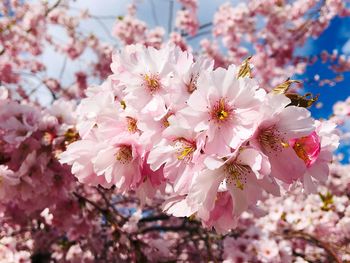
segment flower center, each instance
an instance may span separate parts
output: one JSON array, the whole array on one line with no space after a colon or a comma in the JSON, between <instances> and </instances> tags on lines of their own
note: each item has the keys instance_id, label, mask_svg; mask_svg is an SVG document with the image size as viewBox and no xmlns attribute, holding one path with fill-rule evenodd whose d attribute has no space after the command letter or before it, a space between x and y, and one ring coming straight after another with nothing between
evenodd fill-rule
<instances>
[{"instance_id":1,"label":"flower center","mask_svg":"<svg viewBox=\"0 0 350 263\"><path fill-rule=\"evenodd\" d=\"M131 133L135 133L138 129L137 124L137 120L131 117L127 116L126 119L127 119L127 123L128 131Z\"/></svg>"},{"instance_id":2,"label":"flower center","mask_svg":"<svg viewBox=\"0 0 350 263\"><path fill-rule=\"evenodd\" d=\"M197 84L198 74L194 75L196 74L191 74L191 76L190 80L188 84L186 84L187 90L189 93L193 93L193 91L197 89Z\"/></svg>"},{"instance_id":3,"label":"flower center","mask_svg":"<svg viewBox=\"0 0 350 263\"><path fill-rule=\"evenodd\" d=\"M296 153L300 159L304 160L305 163L309 162L310 160L305 149L304 148L302 144L297 142L297 143L294 144L293 148Z\"/></svg>"},{"instance_id":4,"label":"flower center","mask_svg":"<svg viewBox=\"0 0 350 263\"><path fill-rule=\"evenodd\" d=\"M117 161L123 164L127 164L131 162L132 158L132 151L131 146L127 145L123 145L119 147L119 149L115 155Z\"/></svg>"},{"instance_id":5,"label":"flower center","mask_svg":"<svg viewBox=\"0 0 350 263\"><path fill-rule=\"evenodd\" d=\"M182 161L183 160L187 162L188 162L192 159L192 155L196 149L194 142L189 141L184 138L179 138L175 140L175 143L174 147L176 152L177 159Z\"/></svg>"},{"instance_id":6,"label":"flower center","mask_svg":"<svg viewBox=\"0 0 350 263\"><path fill-rule=\"evenodd\" d=\"M317 159L320 153L321 146L320 143L320 139L316 132L314 132L310 134L310 135L296 139L292 139L290 142L291 147L292 146L298 157L304 161L307 167L311 166Z\"/></svg>"},{"instance_id":7,"label":"flower center","mask_svg":"<svg viewBox=\"0 0 350 263\"><path fill-rule=\"evenodd\" d=\"M122 100L121 99L120 104L123 110L127 109L126 108L126 104L124 100Z\"/></svg>"},{"instance_id":8,"label":"flower center","mask_svg":"<svg viewBox=\"0 0 350 263\"><path fill-rule=\"evenodd\" d=\"M144 81L143 85L148 89L151 93L152 94L156 92L161 89L161 85L159 76L154 74L148 75L149 74L145 74L143 77Z\"/></svg>"},{"instance_id":9,"label":"flower center","mask_svg":"<svg viewBox=\"0 0 350 263\"><path fill-rule=\"evenodd\" d=\"M224 98L222 98L216 102L213 107L211 111L211 119L215 120L218 123L223 123L229 120L230 119L232 119L233 111L232 107L229 106L226 102Z\"/></svg>"},{"instance_id":10,"label":"flower center","mask_svg":"<svg viewBox=\"0 0 350 263\"><path fill-rule=\"evenodd\" d=\"M169 112L162 118L161 122L162 120L163 127L167 128L168 126L169 128L170 124L168 118L174 114L170 112Z\"/></svg>"},{"instance_id":11,"label":"flower center","mask_svg":"<svg viewBox=\"0 0 350 263\"><path fill-rule=\"evenodd\" d=\"M233 185L239 189L244 191L244 186L246 185L247 181L247 175L249 174L250 170L249 166L233 163L229 163L225 165L225 171L227 175L226 178L226 182Z\"/></svg>"},{"instance_id":12,"label":"flower center","mask_svg":"<svg viewBox=\"0 0 350 263\"><path fill-rule=\"evenodd\" d=\"M224 110L222 110L217 113L217 117L221 120L225 120L227 117L228 116L228 112Z\"/></svg>"},{"instance_id":13,"label":"flower center","mask_svg":"<svg viewBox=\"0 0 350 263\"><path fill-rule=\"evenodd\" d=\"M44 136L42 137L41 141L43 144L43 145L47 146L51 144L53 141L55 137L55 134L51 132L46 132L42 135Z\"/></svg>"},{"instance_id":14,"label":"flower center","mask_svg":"<svg viewBox=\"0 0 350 263\"><path fill-rule=\"evenodd\" d=\"M289 147L289 144L283 140L282 133L278 130L277 130L275 126L272 126L268 128L261 131L258 137L260 144L266 152L270 153L275 152L281 152L283 148L285 148Z\"/></svg>"}]
</instances>

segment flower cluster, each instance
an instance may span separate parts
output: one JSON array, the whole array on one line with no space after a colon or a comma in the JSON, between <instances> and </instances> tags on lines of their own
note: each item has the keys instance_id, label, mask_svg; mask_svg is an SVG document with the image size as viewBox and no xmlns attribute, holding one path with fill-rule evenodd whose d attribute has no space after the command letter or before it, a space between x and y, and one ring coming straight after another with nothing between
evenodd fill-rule
<instances>
[{"instance_id":1,"label":"flower cluster","mask_svg":"<svg viewBox=\"0 0 350 263\"><path fill-rule=\"evenodd\" d=\"M59 97L70 99L78 98L83 95L83 91L86 87L81 80L87 80L94 76L104 79L110 74L111 52L113 44L104 42L92 32L87 34L81 34L79 27L83 21L94 19L87 11L82 10L75 14L70 13L70 1L41 2L23 2L16 0L0 3L0 78L1 84L13 90L24 100L32 101L38 98L40 102L46 103L42 98L42 92L50 92L53 100ZM66 81L65 74L70 75L65 72L66 64L75 63L86 65L86 50L95 54L98 60L88 58L90 67L82 70L80 66L78 71L72 72L76 77L76 82ZM64 62L59 76L51 73L51 65L42 61L47 54L47 50L52 50L53 54L62 56ZM62 35L61 40L54 31L58 29Z\"/></svg>"},{"instance_id":2,"label":"flower cluster","mask_svg":"<svg viewBox=\"0 0 350 263\"><path fill-rule=\"evenodd\" d=\"M64 150L67 141L74 138L69 133L74 134L72 129L75 122L74 113L74 104L66 101L58 100L49 108L43 110L33 105L18 102L10 98L7 89L0 87L0 166L0 180L1 184L0 193L0 214L7 217L2 218L2 223L17 224L27 224L27 220L38 215L44 208L49 208L53 211L57 211L57 206L70 200L70 192L74 185L74 177L70 174L69 167L63 166L59 163L55 155Z\"/></svg>"},{"instance_id":3,"label":"flower cluster","mask_svg":"<svg viewBox=\"0 0 350 263\"><path fill-rule=\"evenodd\" d=\"M119 193L135 191L144 202L148 202L157 192L164 193L165 186L169 184L164 210L175 216L190 216L195 214L207 227L215 227L218 232L225 232L235 227L238 218L245 210L256 210L257 202L262 199L265 192L278 196L284 190L297 183L302 183L306 192L315 192L315 182L326 180L328 173L328 164L331 160L332 152L337 146L337 136L332 133L335 127L330 123L315 122L307 109L291 105L291 100L283 94L267 93L249 75L250 70L247 62L241 68L232 65L227 68L213 68L213 61L202 58L193 59L193 55L170 45L160 49L138 45L132 45L115 54L111 66L113 73L101 86L89 88L86 97L78 107L78 118L77 127L81 140L71 143L61 157L61 162L72 165L72 172L80 182L109 188L114 185Z\"/></svg>"},{"instance_id":4,"label":"flower cluster","mask_svg":"<svg viewBox=\"0 0 350 263\"><path fill-rule=\"evenodd\" d=\"M252 214L245 213L240 220L239 226L236 230L240 234L235 236L229 236L224 239L224 262L313 262L317 260L324 262L346 262L350 258L348 238L350 233L349 214L349 199L346 195L350 192L350 182L347 173L349 166L335 163L330 166L331 170L331 175L327 183L321 186L317 194L304 195L298 188L291 191L288 196L270 198L264 201L262 205L268 213L258 218L254 218ZM326 255L331 251L338 252Z\"/></svg>"},{"instance_id":5,"label":"flower cluster","mask_svg":"<svg viewBox=\"0 0 350 263\"><path fill-rule=\"evenodd\" d=\"M79 231L83 234L80 241L74 242L59 235L53 224L57 220L64 222L72 209L67 210L67 206L63 207L61 211L63 215L57 219L57 213L51 214L45 209L41 214L40 219L51 227L46 226L45 232L38 231L33 233L22 231L7 227L6 232L2 228L1 239L0 262L6 262L28 261L32 258L51 257L60 262L95 262L99 257L99 251L103 250L103 242L110 244L107 251L109 261L116 259L123 261L128 257L129 261L140 259L132 256L135 249L127 239L137 234L138 240L133 240L141 249L137 252L150 262L155 262L160 259L169 261L174 260L190 262L206 261L231 262L307 262L320 260L324 262L339 262L349 260L350 256L348 239L350 234L349 221L350 215L348 194L350 193L349 165L341 165L336 162L330 166L331 174L326 184L321 183L318 194L305 194L296 189L281 197L272 197L262 201L261 205L268 213L263 214L249 213L243 213L238 222L237 228L223 237L201 228L195 218L188 221L177 218L161 215L156 211L152 211L153 215L146 215L147 207L142 211L137 210L129 216L120 230L125 231L117 234L105 225L101 225L92 217L93 209L89 214L89 225L75 226L75 231ZM130 205L135 206L136 200L130 200ZM89 198L97 200L97 196L90 195ZM109 200L118 198L106 195ZM68 224L68 229L73 230L73 225ZM128 206L124 203L117 210ZM85 205L80 206L87 212Z\"/></svg>"},{"instance_id":6,"label":"flower cluster","mask_svg":"<svg viewBox=\"0 0 350 263\"><path fill-rule=\"evenodd\" d=\"M303 46L308 38L319 36L329 25L331 20L337 16L343 17L350 15L347 5L342 0L322 1L314 0L306 1L302 0L286 2L282 1L268 0L266 1L241 1L235 4L229 2L222 4L214 15L212 32L214 39L209 41L209 39L202 40L202 47L209 57L222 57L215 62L220 66L238 62L245 56L254 53L253 61L256 71L255 77L269 89L269 85L273 86L294 74L303 74L309 62L313 63L317 60L324 61L324 57L338 62L330 66L334 71L343 72L349 69L349 59L342 55L331 56L324 50L321 56L312 56L306 59L295 59L294 55L298 46ZM227 49L227 55L220 50L213 52L207 48L209 42L211 47L220 41Z\"/></svg>"},{"instance_id":7,"label":"flower cluster","mask_svg":"<svg viewBox=\"0 0 350 263\"><path fill-rule=\"evenodd\" d=\"M218 6L212 19L203 16L215 2L203 9L198 0L132 2L125 14L103 13L91 8L79 10L80 4L70 0L40 1L7 0L0 3L0 83L0 118L0 262L204 262L345 262L350 260L350 201L349 166L333 160L328 178L328 164L340 137L341 145L335 159L348 159L350 98L334 104L334 115L329 120L319 121L311 119L307 108L316 100L307 94L303 96L291 93L290 84L297 81L284 79L297 75L306 85L333 86L346 79L350 64L344 50L321 51L317 54L299 52L311 38L320 36L336 16L338 22L350 14L349 6L340 0L299 0L293 1L255 0ZM304 74L315 63L324 65L332 76L317 68L318 74L311 78ZM155 27L139 18L140 11L151 10ZM169 21L165 27L156 16L168 6ZM136 43L126 48L112 56L113 48ZM232 66L252 54L251 58L238 67ZM58 64L46 58L51 54L62 59L54 59ZM87 87L102 80L106 80L101 86ZM247 62L254 64L253 71ZM168 41L178 47L168 46Z\"/></svg>"},{"instance_id":8,"label":"flower cluster","mask_svg":"<svg viewBox=\"0 0 350 263\"><path fill-rule=\"evenodd\" d=\"M179 0L179 1L183 6L182 10L178 10L175 23L177 28L184 31L190 35L192 36L196 35L199 27L199 22L197 16L198 5L197 0Z\"/></svg>"},{"instance_id":9,"label":"flower cluster","mask_svg":"<svg viewBox=\"0 0 350 263\"><path fill-rule=\"evenodd\" d=\"M132 4L128 7L128 11L126 15L118 17L115 23L112 34L122 42L123 44L128 45L137 43L141 43L148 46L158 47L158 48L162 45L165 32L164 28L160 27L157 27L153 29L148 29L147 24L144 22L136 18L136 5Z\"/></svg>"}]
</instances>

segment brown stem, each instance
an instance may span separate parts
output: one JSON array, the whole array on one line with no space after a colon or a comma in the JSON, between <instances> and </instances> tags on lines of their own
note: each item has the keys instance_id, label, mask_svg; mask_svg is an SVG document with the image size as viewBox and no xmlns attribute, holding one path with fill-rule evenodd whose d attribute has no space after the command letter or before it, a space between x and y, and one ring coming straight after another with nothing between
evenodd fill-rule
<instances>
[{"instance_id":1,"label":"brown stem","mask_svg":"<svg viewBox=\"0 0 350 263\"><path fill-rule=\"evenodd\" d=\"M301 231L288 230L286 231L285 231L283 235L287 238L291 239L296 238L302 239L311 243L325 250L332 261L330 262L343 263L343 262L338 256L331 246L331 245L323 241L312 235L305 233Z\"/></svg>"},{"instance_id":2,"label":"brown stem","mask_svg":"<svg viewBox=\"0 0 350 263\"><path fill-rule=\"evenodd\" d=\"M50 86L45 83L40 77L34 74L25 72L21 72L17 73L18 75L21 74L21 75L30 77L36 79L39 83L40 85L37 87L41 87L39 86L44 85L50 93L52 97L53 101L57 100L58 97L57 96L53 90L52 90ZM30 93L28 96L31 95Z\"/></svg>"},{"instance_id":3,"label":"brown stem","mask_svg":"<svg viewBox=\"0 0 350 263\"><path fill-rule=\"evenodd\" d=\"M160 214L162 215L158 215L150 217L146 217L139 220L140 223L149 222L161 220L168 220L170 217L168 215Z\"/></svg>"},{"instance_id":4,"label":"brown stem","mask_svg":"<svg viewBox=\"0 0 350 263\"><path fill-rule=\"evenodd\" d=\"M174 6L174 0L170 0L169 3L169 11L168 26L168 33L170 34L172 31L172 22L173 18Z\"/></svg>"},{"instance_id":5,"label":"brown stem","mask_svg":"<svg viewBox=\"0 0 350 263\"><path fill-rule=\"evenodd\" d=\"M213 263L217 263L217 261L215 257L212 252L211 246L211 242L210 237L208 233L207 234L206 232L205 237L204 239L207 250L208 255L209 259L209 260L213 260L215 262Z\"/></svg>"},{"instance_id":6,"label":"brown stem","mask_svg":"<svg viewBox=\"0 0 350 263\"><path fill-rule=\"evenodd\" d=\"M141 233L145 233L153 231L164 231L177 232L181 231L186 232L190 232L194 230L188 227L182 226L182 225L180 226L152 226L144 229L139 232Z\"/></svg>"},{"instance_id":7,"label":"brown stem","mask_svg":"<svg viewBox=\"0 0 350 263\"><path fill-rule=\"evenodd\" d=\"M107 209L109 208L113 209L112 210L122 221L121 225L123 225L128 219L119 213L117 209L110 203L110 201L106 196L104 191L102 187L96 187L97 190L101 196L105 203L107 207Z\"/></svg>"},{"instance_id":8,"label":"brown stem","mask_svg":"<svg viewBox=\"0 0 350 263\"><path fill-rule=\"evenodd\" d=\"M99 205L85 197L75 192L73 192L73 195L77 197L79 201L82 201L90 204L91 205L103 215L104 215L107 221L113 225L116 229L121 230L118 224L113 216L113 214L107 209L101 208Z\"/></svg>"},{"instance_id":9,"label":"brown stem","mask_svg":"<svg viewBox=\"0 0 350 263\"><path fill-rule=\"evenodd\" d=\"M54 5L47 9L46 13L45 11L45 16L46 16L57 7L58 7L62 0L58 0ZM6 49L4 46L0 52L0 56L4 54L6 50ZM12 25L11 23L6 29L7 30L11 29ZM32 29L33 28L30 28L25 32L29 33Z\"/></svg>"}]
</instances>

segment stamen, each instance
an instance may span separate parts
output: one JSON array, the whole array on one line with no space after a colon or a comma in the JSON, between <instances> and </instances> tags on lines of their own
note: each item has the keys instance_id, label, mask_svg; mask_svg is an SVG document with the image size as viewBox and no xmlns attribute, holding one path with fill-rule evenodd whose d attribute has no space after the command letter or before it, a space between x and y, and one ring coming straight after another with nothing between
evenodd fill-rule
<instances>
[{"instance_id":1,"label":"stamen","mask_svg":"<svg viewBox=\"0 0 350 263\"><path fill-rule=\"evenodd\" d=\"M293 147L294 150L299 158L301 159L306 163L310 162L310 160L305 150L301 144L297 142Z\"/></svg>"},{"instance_id":2,"label":"stamen","mask_svg":"<svg viewBox=\"0 0 350 263\"><path fill-rule=\"evenodd\" d=\"M218 113L218 117L220 120L224 120L228 115L228 113L226 111L222 110Z\"/></svg>"},{"instance_id":3,"label":"stamen","mask_svg":"<svg viewBox=\"0 0 350 263\"><path fill-rule=\"evenodd\" d=\"M214 104L214 106L211 111L211 119L212 119L218 123L223 123L232 118L233 109L227 104L224 98L222 98Z\"/></svg>"},{"instance_id":4,"label":"stamen","mask_svg":"<svg viewBox=\"0 0 350 263\"><path fill-rule=\"evenodd\" d=\"M194 142L189 141L184 138L178 138L180 139L176 139L175 142L174 148L176 149L177 155L177 159L182 161L182 160L186 161L186 162L191 160L192 156L196 149Z\"/></svg>"},{"instance_id":5,"label":"stamen","mask_svg":"<svg viewBox=\"0 0 350 263\"><path fill-rule=\"evenodd\" d=\"M163 120L163 126L167 128L168 126L169 128L170 124L167 118Z\"/></svg>"},{"instance_id":6,"label":"stamen","mask_svg":"<svg viewBox=\"0 0 350 263\"><path fill-rule=\"evenodd\" d=\"M288 148L290 145L289 144L285 142L281 142L281 144L284 148Z\"/></svg>"},{"instance_id":7,"label":"stamen","mask_svg":"<svg viewBox=\"0 0 350 263\"><path fill-rule=\"evenodd\" d=\"M156 92L161 89L161 86L160 79L158 75L152 74L150 75L146 74L142 77L144 78L144 82L143 84L151 93L152 94Z\"/></svg>"},{"instance_id":8,"label":"stamen","mask_svg":"<svg viewBox=\"0 0 350 263\"><path fill-rule=\"evenodd\" d=\"M119 147L119 149L115 155L117 161L118 161L123 164L127 164L131 162L132 158L132 151L131 146L123 145Z\"/></svg>"},{"instance_id":9,"label":"stamen","mask_svg":"<svg viewBox=\"0 0 350 263\"><path fill-rule=\"evenodd\" d=\"M260 132L258 139L261 145L265 151L269 153L276 152L281 152L283 147L284 148L288 148L290 145L284 140L282 135L280 131L274 126L265 129Z\"/></svg>"},{"instance_id":10,"label":"stamen","mask_svg":"<svg viewBox=\"0 0 350 263\"><path fill-rule=\"evenodd\" d=\"M247 175L249 174L250 168L247 166L234 163L231 163L226 165L225 170L227 174L226 180L228 184L229 183L234 184L238 189L243 190L244 190L244 186L246 185L247 181Z\"/></svg>"},{"instance_id":11,"label":"stamen","mask_svg":"<svg viewBox=\"0 0 350 263\"><path fill-rule=\"evenodd\" d=\"M192 74L190 80L190 81L187 85L186 83L187 90L189 93L193 93L193 91L197 89L197 81L199 74L195 74L197 75Z\"/></svg>"},{"instance_id":12,"label":"stamen","mask_svg":"<svg viewBox=\"0 0 350 263\"><path fill-rule=\"evenodd\" d=\"M181 153L178 157L179 160L183 160L185 158L191 153L193 152L193 148L191 147L184 147L182 152Z\"/></svg>"},{"instance_id":13,"label":"stamen","mask_svg":"<svg viewBox=\"0 0 350 263\"><path fill-rule=\"evenodd\" d=\"M130 133L134 133L137 132L138 129L137 124L137 120L131 117L128 116L126 117L127 121L128 130Z\"/></svg>"},{"instance_id":14,"label":"stamen","mask_svg":"<svg viewBox=\"0 0 350 263\"><path fill-rule=\"evenodd\" d=\"M173 113L169 112L162 118L162 123L165 128L169 127L170 125L169 121L168 120L169 117L173 115Z\"/></svg>"},{"instance_id":15,"label":"stamen","mask_svg":"<svg viewBox=\"0 0 350 263\"><path fill-rule=\"evenodd\" d=\"M298 157L303 160L307 167L311 166L317 160L320 153L321 147L320 137L318 136L316 132L312 132L310 135L295 139L290 140L290 144L293 148Z\"/></svg>"},{"instance_id":16,"label":"stamen","mask_svg":"<svg viewBox=\"0 0 350 263\"><path fill-rule=\"evenodd\" d=\"M121 100L120 103L123 110L127 109L126 108L126 104L124 100Z\"/></svg>"}]
</instances>

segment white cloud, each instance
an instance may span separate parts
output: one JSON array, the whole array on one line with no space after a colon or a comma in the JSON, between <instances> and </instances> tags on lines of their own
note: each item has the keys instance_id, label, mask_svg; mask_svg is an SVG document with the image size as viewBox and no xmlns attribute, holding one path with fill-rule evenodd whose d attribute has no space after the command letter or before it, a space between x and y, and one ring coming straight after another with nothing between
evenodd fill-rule
<instances>
[{"instance_id":1,"label":"white cloud","mask_svg":"<svg viewBox=\"0 0 350 263\"><path fill-rule=\"evenodd\" d=\"M345 54L349 55L350 53L350 39L343 45L342 50L342 52Z\"/></svg>"}]
</instances>

